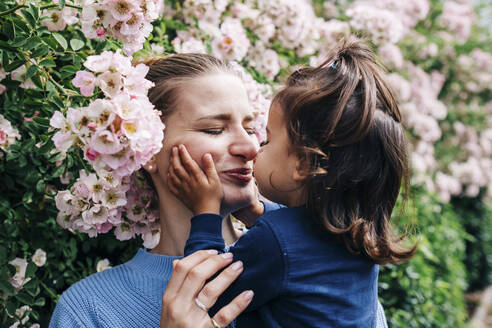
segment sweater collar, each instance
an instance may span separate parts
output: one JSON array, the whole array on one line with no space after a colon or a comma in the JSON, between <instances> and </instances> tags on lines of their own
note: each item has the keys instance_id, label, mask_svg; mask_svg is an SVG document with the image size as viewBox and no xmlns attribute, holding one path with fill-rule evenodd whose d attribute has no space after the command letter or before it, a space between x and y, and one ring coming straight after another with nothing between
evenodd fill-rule
<instances>
[{"instance_id":1,"label":"sweater collar","mask_svg":"<svg viewBox=\"0 0 492 328\"><path fill-rule=\"evenodd\" d=\"M143 249L139 249L137 254L126 264L136 269L140 272L146 274L158 277L167 278L171 275L173 270L173 266L172 262L176 259L181 259L183 256L172 256L157 254L150 253Z\"/></svg>"}]
</instances>

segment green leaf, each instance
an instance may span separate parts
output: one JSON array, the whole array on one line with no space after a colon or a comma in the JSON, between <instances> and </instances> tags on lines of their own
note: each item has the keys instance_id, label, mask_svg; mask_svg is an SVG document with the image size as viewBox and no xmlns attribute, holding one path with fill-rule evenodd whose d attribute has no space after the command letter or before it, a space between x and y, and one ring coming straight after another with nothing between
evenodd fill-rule
<instances>
[{"instance_id":1,"label":"green leaf","mask_svg":"<svg viewBox=\"0 0 492 328\"><path fill-rule=\"evenodd\" d=\"M60 72L68 72L74 74L78 71L79 71L79 67L78 67L71 65L65 65L67 66L63 66L60 70Z\"/></svg>"},{"instance_id":2,"label":"green leaf","mask_svg":"<svg viewBox=\"0 0 492 328\"><path fill-rule=\"evenodd\" d=\"M68 46L66 39L60 34L58 33L53 33L53 36L63 49L66 50Z\"/></svg>"},{"instance_id":3,"label":"green leaf","mask_svg":"<svg viewBox=\"0 0 492 328\"><path fill-rule=\"evenodd\" d=\"M14 294L15 292L15 288L7 281L0 280L0 290L8 294Z\"/></svg>"},{"instance_id":4,"label":"green leaf","mask_svg":"<svg viewBox=\"0 0 492 328\"><path fill-rule=\"evenodd\" d=\"M28 204L32 203L33 193L31 192L26 192L23 196L22 201L23 203Z\"/></svg>"},{"instance_id":5,"label":"green leaf","mask_svg":"<svg viewBox=\"0 0 492 328\"><path fill-rule=\"evenodd\" d=\"M33 121L42 126L49 127L50 125L50 119L48 118L36 116L37 117L33 117Z\"/></svg>"},{"instance_id":6,"label":"green leaf","mask_svg":"<svg viewBox=\"0 0 492 328\"><path fill-rule=\"evenodd\" d=\"M27 33L31 32L30 31L29 27L27 25L24 20L16 17L15 18L14 16L13 21L15 25L16 26L24 32Z\"/></svg>"},{"instance_id":7,"label":"green leaf","mask_svg":"<svg viewBox=\"0 0 492 328\"><path fill-rule=\"evenodd\" d=\"M32 278L37 270L37 267L34 262L29 262L26 269L26 277Z\"/></svg>"},{"instance_id":8,"label":"green leaf","mask_svg":"<svg viewBox=\"0 0 492 328\"><path fill-rule=\"evenodd\" d=\"M52 67L56 67L56 64L54 60L50 59L46 59L42 60L39 64L39 66Z\"/></svg>"},{"instance_id":9,"label":"green leaf","mask_svg":"<svg viewBox=\"0 0 492 328\"><path fill-rule=\"evenodd\" d=\"M35 28L36 27L36 23L37 19L34 17L32 13L27 10L21 10L21 11L23 15L31 26L31 27Z\"/></svg>"},{"instance_id":10,"label":"green leaf","mask_svg":"<svg viewBox=\"0 0 492 328\"><path fill-rule=\"evenodd\" d=\"M7 35L8 39L12 40L15 39L15 28L14 24L11 20L7 20L3 26L3 33Z\"/></svg>"},{"instance_id":11,"label":"green leaf","mask_svg":"<svg viewBox=\"0 0 492 328\"><path fill-rule=\"evenodd\" d=\"M37 306L41 307L45 305L45 298L43 297L36 299L33 305L36 306Z\"/></svg>"},{"instance_id":12,"label":"green leaf","mask_svg":"<svg viewBox=\"0 0 492 328\"><path fill-rule=\"evenodd\" d=\"M40 193L44 192L45 188L45 184L44 180L39 180L36 185L36 191Z\"/></svg>"},{"instance_id":13,"label":"green leaf","mask_svg":"<svg viewBox=\"0 0 492 328\"><path fill-rule=\"evenodd\" d=\"M22 47L27 43L27 39L22 37L18 37L13 43L11 43L12 46L16 48Z\"/></svg>"},{"instance_id":14,"label":"green leaf","mask_svg":"<svg viewBox=\"0 0 492 328\"><path fill-rule=\"evenodd\" d=\"M31 3L30 2L28 10L35 19L37 21L39 18L39 10L37 6L36 6Z\"/></svg>"},{"instance_id":15,"label":"green leaf","mask_svg":"<svg viewBox=\"0 0 492 328\"><path fill-rule=\"evenodd\" d=\"M8 314L13 315L15 314L15 311L18 307L18 301L14 298L9 298L7 301L6 309Z\"/></svg>"},{"instance_id":16,"label":"green leaf","mask_svg":"<svg viewBox=\"0 0 492 328\"><path fill-rule=\"evenodd\" d=\"M29 79L36 74L37 70L37 66L36 65L33 65L29 66L29 67L26 72L25 77L26 80Z\"/></svg>"},{"instance_id":17,"label":"green leaf","mask_svg":"<svg viewBox=\"0 0 492 328\"><path fill-rule=\"evenodd\" d=\"M48 80L46 83L46 90L50 92L51 93L56 94L56 87L52 82Z\"/></svg>"},{"instance_id":18,"label":"green leaf","mask_svg":"<svg viewBox=\"0 0 492 328\"><path fill-rule=\"evenodd\" d=\"M47 55L49 51L48 46L44 45L42 45L36 49L31 53L31 57L34 58L39 57L43 57Z\"/></svg>"},{"instance_id":19,"label":"green leaf","mask_svg":"<svg viewBox=\"0 0 492 328\"><path fill-rule=\"evenodd\" d=\"M70 39L70 44L71 48L75 51L79 50L84 47L84 42L78 39L72 39L71 41Z\"/></svg>"},{"instance_id":20,"label":"green leaf","mask_svg":"<svg viewBox=\"0 0 492 328\"><path fill-rule=\"evenodd\" d=\"M15 295L15 298L25 305L27 305L31 306L34 302L34 298L28 294L24 292L18 293L20 294Z\"/></svg>"},{"instance_id":21,"label":"green leaf","mask_svg":"<svg viewBox=\"0 0 492 328\"><path fill-rule=\"evenodd\" d=\"M41 89L43 88L43 81L42 83L41 79L39 75L34 75L31 79L36 86Z\"/></svg>"},{"instance_id":22,"label":"green leaf","mask_svg":"<svg viewBox=\"0 0 492 328\"><path fill-rule=\"evenodd\" d=\"M42 44L42 42L40 38L36 36L28 39L24 47L25 47L26 50L31 50Z\"/></svg>"},{"instance_id":23,"label":"green leaf","mask_svg":"<svg viewBox=\"0 0 492 328\"><path fill-rule=\"evenodd\" d=\"M2 265L6 262L7 258L7 251L5 247L1 246L0 247L0 265ZM8 206L8 201L7 204L2 204L1 208L4 205Z\"/></svg>"},{"instance_id":24,"label":"green leaf","mask_svg":"<svg viewBox=\"0 0 492 328\"><path fill-rule=\"evenodd\" d=\"M57 40L53 37L44 37L46 38L42 38L42 39L48 46L54 50L57 50L58 44Z\"/></svg>"},{"instance_id":25,"label":"green leaf","mask_svg":"<svg viewBox=\"0 0 492 328\"><path fill-rule=\"evenodd\" d=\"M51 176L53 178L57 178L61 176L65 170L65 166L63 165L61 165L57 167L53 172Z\"/></svg>"}]
</instances>

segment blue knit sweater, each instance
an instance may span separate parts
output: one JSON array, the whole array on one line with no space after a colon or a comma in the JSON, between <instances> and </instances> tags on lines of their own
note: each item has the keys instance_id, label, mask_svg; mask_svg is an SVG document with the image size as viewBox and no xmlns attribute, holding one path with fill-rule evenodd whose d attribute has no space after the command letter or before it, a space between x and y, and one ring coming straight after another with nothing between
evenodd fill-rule
<instances>
[{"instance_id":1,"label":"blue knit sweater","mask_svg":"<svg viewBox=\"0 0 492 328\"><path fill-rule=\"evenodd\" d=\"M51 319L50 328L103 327L112 328L125 327L129 328L136 327L159 327L162 301L162 296L172 273L172 261L178 257L152 254L140 249L133 259L123 264L89 276L73 285L63 293L59 300Z\"/></svg>"}]
</instances>

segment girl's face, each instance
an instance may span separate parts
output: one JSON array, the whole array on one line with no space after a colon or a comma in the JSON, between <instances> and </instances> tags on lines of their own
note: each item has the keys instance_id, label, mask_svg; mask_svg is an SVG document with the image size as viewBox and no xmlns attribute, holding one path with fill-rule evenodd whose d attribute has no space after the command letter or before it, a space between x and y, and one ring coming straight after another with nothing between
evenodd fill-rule
<instances>
[{"instance_id":1,"label":"girl's face","mask_svg":"<svg viewBox=\"0 0 492 328\"><path fill-rule=\"evenodd\" d=\"M273 102L269 112L267 127L267 139L262 145L258 153L254 166L254 175L257 182L259 192L268 199L289 206L301 205L302 201L299 195L303 193L299 186L298 165L298 157L290 150L291 146L282 110L276 102Z\"/></svg>"},{"instance_id":2,"label":"girl's face","mask_svg":"<svg viewBox=\"0 0 492 328\"><path fill-rule=\"evenodd\" d=\"M254 182L252 176L252 167L259 145L253 129L254 119L243 83L238 77L223 72L194 79L182 86L177 102L179 107L175 109L165 120L166 127L163 147L161 151L156 157L159 174L163 181L167 181L167 175L171 150L173 146L184 144L192 157L201 167L202 155L209 152L212 156L222 184L224 197L222 204L222 213L229 213L250 204L255 195Z\"/></svg>"}]
</instances>

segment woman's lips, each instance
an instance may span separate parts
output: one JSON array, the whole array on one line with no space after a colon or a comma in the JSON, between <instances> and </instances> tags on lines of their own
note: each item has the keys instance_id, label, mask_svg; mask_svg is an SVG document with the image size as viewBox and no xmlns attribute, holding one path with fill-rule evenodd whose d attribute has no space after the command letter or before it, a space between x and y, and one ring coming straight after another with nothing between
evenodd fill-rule
<instances>
[{"instance_id":1,"label":"woman's lips","mask_svg":"<svg viewBox=\"0 0 492 328\"><path fill-rule=\"evenodd\" d=\"M252 175L252 170L248 168L237 168L229 170L225 171L222 171L223 174L231 180L237 182L243 183L247 183L252 180L253 176Z\"/></svg>"}]
</instances>

